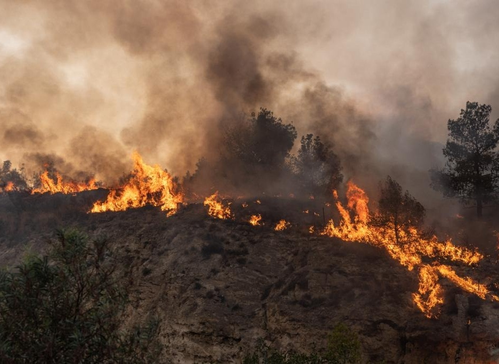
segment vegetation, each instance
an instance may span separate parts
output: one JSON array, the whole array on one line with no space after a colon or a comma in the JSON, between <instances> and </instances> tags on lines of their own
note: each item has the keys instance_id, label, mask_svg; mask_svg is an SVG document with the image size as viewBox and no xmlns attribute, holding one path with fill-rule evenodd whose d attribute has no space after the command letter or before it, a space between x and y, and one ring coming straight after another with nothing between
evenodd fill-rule
<instances>
[{"instance_id":1,"label":"vegetation","mask_svg":"<svg viewBox=\"0 0 499 364\"><path fill-rule=\"evenodd\" d=\"M157 322L150 320L142 327L125 328L122 323L127 305L127 290L116 277L116 265L105 240L98 240L90 243L85 235L75 231L58 231L56 240L52 241L49 253L45 256L29 256L13 272L3 271L0 277L0 362L6 363L156 363L161 351L156 339L158 326Z\"/></svg>"},{"instance_id":2,"label":"vegetation","mask_svg":"<svg viewBox=\"0 0 499 364\"><path fill-rule=\"evenodd\" d=\"M246 355L243 360L243 364L356 364L361 362L361 346L357 334L349 329L345 324L337 324L328 337L327 346L325 350L318 350L313 348L311 353L306 354L287 351L284 352L271 347L260 341L255 351Z\"/></svg>"},{"instance_id":3,"label":"vegetation","mask_svg":"<svg viewBox=\"0 0 499 364\"><path fill-rule=\"evenodd\" d=\"M339 158L333 151L331 145L323 143L318 135L314 138L313 134L308 134L301 139L301 146L296 157L293 158L293 166L300 185L304 193L316 195L321 195L330 194L332 190L337 188L343 177L341 173L341 166Z\"/></svg>"},{"instance_id":4,"label":"vegetation","mask_svg":"<svg viewBox=\"0 0 499 364\"><path fill-rule=\"evenodd\" d=\"M462 110L458 119L448 121L449 138L443 152L447 159L447 163L444 169L431 171L432 185L435 189L442 191L445 196L452 197L456 196L465 201L473 200L476 204L477 217L481 217L484 202L494 197L499 186L499 155L496 150L499 140L499 119L491 128L490 121L491 106L467 101L466 109Z\"/></svg>"},{"instance_id":5,"label":"vegetation","mask_svg":"<svg viewBox=\"0 0 499 364\"><path fill-rule=\"evenodd\" d=\"M4 190L9 190L9 184L12 184L13 188L19 190L23 190L27 188L27 184L25 179L23 175L24 171L24 167L19 170L12 168L12 163L8 160L3 162L2 168L0 170L0 191Z\"/></svg>"},{"instance_id":6,"label":"vegetation","mask_svg":"<svg viewBox=\"0 0 499 364\"><path fill-rule=\"evenodd\" d=\"M214 192L213 185L205 182L215 182L218 190L232 192L231 188L239 193L243 192L272 193L300 193L304 196L315 195L322 196L331 194L331 189L336 188L342 180L340 160L333 150L332 145L323 142L318 135L308 134L301 139L301 146L296 156L290 155L297 137L296 128L291 124L287 124L268 110L263 108L256 114L252 114L250 118L238 120L228 127L223 137L223 143L220 149L220 155L212 160L200 159L196 166L195 174L188 173L184 178L184 187L187 194L194 197L198 195L205 196Z\"/></svg>"},{"instance_id":7,"label":"vegetation","mask_svg":"<svg viewBox=\"0 0 499 364\"><path fill-rule=\"evenodd\" d=\"M378 210L371 219L373 224L380 226L387 226L393 229L397 244L407 243L404 239L410 238L410 232L411 228L418 228L422 226L425 216L425 209L414 197L410 195L408 191L403 192L401 186L389 176L380 187L380 197L378 203Z\"/></svg>"}]
</instances>

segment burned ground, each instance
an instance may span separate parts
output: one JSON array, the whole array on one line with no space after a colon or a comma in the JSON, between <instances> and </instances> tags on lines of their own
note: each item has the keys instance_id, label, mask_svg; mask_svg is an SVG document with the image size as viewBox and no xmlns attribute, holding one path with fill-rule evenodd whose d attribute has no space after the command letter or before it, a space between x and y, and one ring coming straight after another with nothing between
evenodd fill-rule
<instances>
[{"instance_id":1,"label":"burned ground","mask_svg":"<svg viewBox=\"0 0 499 364\"><path fill-rule=\"evenodd\" d=\"M121 262L121 273L133 286L130 322L151 313L161 319L161 337L173 362L237 362L249 348L255 345L258 338L263 338L281 348L305 351L312 347L325 345L327 334L339 321L345 323L360 335L365 361L384 360L388 363L439 363L482 363L489 359L489 350L498 339L496 329L499 322L496 304L472 297L442 280L446 301L439 319L427 319L414 305L411 295L418 287L417 273L408 271L390 258L385 251L365 244L350 243L309 233L308 226L322 224L323 218L313 202L278 198L235 200L232 204L238 220L218 220L210 218L201 204L189 204L169 219L157 208L148 207L129 211L94 214L85 213L96 199L105 198L105 191L99 190L74 195L23 195L18 193L0 196L1 246L1 265L10 266L18 262L25 251L42 251L56 227L71 226L82 230L92 237L106 237ZM497 280L497 267L492 257L487 257L475 268L455 267L456 271L471 275L494 291ZM265 225L254 227L245 222L246 216L261 213ZM291 228L282 232L273 231L273 227L281 217L294 224ZM242 208L243 201L248 201L248 207Z\"/></svg>"}]
</instances>

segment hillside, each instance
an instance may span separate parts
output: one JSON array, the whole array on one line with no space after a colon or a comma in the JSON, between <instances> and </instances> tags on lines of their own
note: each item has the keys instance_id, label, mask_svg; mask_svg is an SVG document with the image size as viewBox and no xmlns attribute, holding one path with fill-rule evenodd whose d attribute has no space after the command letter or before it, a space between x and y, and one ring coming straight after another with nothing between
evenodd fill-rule
<instances>
[{"instance_id":1,"label":"hillside","mask_svg":"<svg viewBox=\"0 0 499 364\"><path fill-rule=\"evenodd\" d=\"M202 204L190 204L171 217L155 208L145 208L115 213L85 214L85 207L102 195L102 190L76 195L4 196L0 198L2 228L1 245L1 265L6 266L15 264L25 250L42 251L56 226L75 226L94 237L106 236L121 262L123 274L133 285L133 307L130 311L131 322L148 314L157 315L161 320L161 339L166 344L168 357L175 363L207 362L238 363L246 351L255 345L258 338L263 338L280 348L307 351L313 346L323 347L328 333L337 322L344 322L360 335L365 362L410 363L488 363L498 338L499 305L467 294L444 279L445 302L439 319L427 319L416 307L411 297L418 287L418 275L402 267L383 250L370 246L310 234L307 229L298 227L280 232L275 231L269 226L253 227L246 222L214 219L208 216ZM477 268L455 266L456 271L468 275L495 290L493 283L497 281L497 267L491 258L485 258ZM263 201L260 209L265 212L272 201Z\"/></svg>"}]
</instances>

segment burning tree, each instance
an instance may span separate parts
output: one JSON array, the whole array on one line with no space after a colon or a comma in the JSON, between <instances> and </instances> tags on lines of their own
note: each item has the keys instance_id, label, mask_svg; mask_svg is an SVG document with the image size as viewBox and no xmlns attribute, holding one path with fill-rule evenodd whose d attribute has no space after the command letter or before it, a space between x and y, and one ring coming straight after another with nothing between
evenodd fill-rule
<instances>
[{"instance_id":1,"label":"burning tree","mask_svg":"<svg viewBox=\"0 0 499 364\"><path fill-rule=\"evenodd\" d=\"M14 190L23 190L27 189L27 184L23 174L24 171L22 167L19 171L18 169L12 168L12 163L8 160L3 162L2 168L0 170L0 191L6 191L6 192Z\"/></svg>"},{"instance_id":2,"label":"burning tree","mask_svg":"<svg viewBox=\"0 0 499 364\"><path fill-rule=\"evenodd\" d=\"M415 229L420 229L424 221L425 213L425 209L414 197L410 195L408 191L402 192L402 187L394 180L389 175L382 186L381 184L380 192L381 194L378 203L378 211L372 216L371 223L376 226L388 227L393 230L395 238L395 243L400 244L407 243L407 240L411 238L411 232Z\"/></svg>"},{"instance_id":3,"label":"burning tree","mask_svg":"<svg viewBox=\"0 0 499 364\"><path fill-rule=\"evenodd\" d=\"M314 137L313 134L308 134L301 138L301 146L296 157L292 159L293 166L301 187L305 193L319 194L323 195L338 187L343 178L341 171L341 164L339 158L333 151L331 145L322 142L319 136Z\"/></svg>"},{"instance_id":4,"label":"burning tree","mask_svg":"<svg viewBox=\"0 0 499 364\"><path fill-rule=\"evenodd\" d=\"M489 123L491 110L491 106L474 102L467 102L466 109L462 110L458 119L448 121L449 138L443 152L447 160L444 170L431 170L432 185L435 189L443 191L444 195L450 197L457 196L464 200L475 200L478 218L482 216L483 203L493 197L498 188L499 180L499 156L496 150L499 139L499 119L492 128Z\"/></svg>"}]
</instances>

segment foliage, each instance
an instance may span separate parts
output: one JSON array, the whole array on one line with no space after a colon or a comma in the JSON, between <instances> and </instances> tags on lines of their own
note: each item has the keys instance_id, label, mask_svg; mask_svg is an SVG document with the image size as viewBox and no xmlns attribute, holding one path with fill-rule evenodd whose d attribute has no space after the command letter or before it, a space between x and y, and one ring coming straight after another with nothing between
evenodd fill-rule
<instances>
[{"instance_id":1,"label":"foliage","mask_svg":"<svg viewBox=\"0 0 499 364\"><path fill-rule=\"evenodd\" d=\"M235 127L229 129L226 134L224 139L225 145L226 157L230 159L235 159L247 165L257 165L264 166L269 168L282 167L286 158L293 146L297 135L295 127L290 124L284 124L280 118L276 118L271 111L261 108L257 115L253 114L249 122L244 122Z\"/></svg>"},{"instance_id":2,"label":"foliage","mask_svg":"<svg viewBox=\"0 0 499 364\"><path fill-rule=\"evenodd\" d=\"M331 194L331 190L336 189L343 178L341 171L341 164L339 159L332 149L330 145L321 141L319 135L314 138L313 134L308 134L301 138L301 145L297 156L292 159L294 170L305 193L312 194Z\"/></svg>"},{"instance_id":3,"label":"foliage","mask_svg":"<svg viewBox=\"0 0 499 364\"><path fill-rule=\"evenodd\" d=\"M378 202L378 210L374 215L371 220L374 225L381 226L387 226L394 229L396 241L400 244L405 242L403 237L410 238L410 232L411 228L418 228L423 224L425 216L425 209L414 197L410 195L408 191L402 192L402 187L394 180L389 175L382 186L380 186L380 198Z\"/></svg>"},{"instance_id":4,"label":"foliage","mask_svg":"<svg viewBox=\"0 0 499 364\"><path fill-rule=\"evenodd\" d=\"M446 197L459 197L464 200L475 200L477 208L477 216L481 217L483 203L494 196L499 186L499 156L496 150L499 140L499 120L496 121L493 127L489 125L491 109L490 105L480 104L473 102L467 102L466 109L462 110L458 119L448 121L449 138L443 151L444 156L448 159L444 170L431 170L432 186L436 189L442 191Z\"/></svg>"},{"instance_id":5,"label":"foliage","mask_svg":"<svg viewBox=\"0 0 499 364\"><path fill-rule=\"evenodd\" d=\"M94 241L90 244L87 237L77 231L58 231L56 240L51 242L51 248L47 256L28 256L13 272L3 271L0 277L0 362L5 363L138 363L155 362L160 353L160 349L156 339L158 323L152 319L144 326L125 329L122 324L128 300L125 287L116 279L116 264L105 240Z\"/></svg>"},{"instance_id":6,"label":"foliage","mask_svg":"<svg viewBox=\"0 0 499 364\"><path fill-rule=\"evenodd\" d=\"M306 354L289 351L283 352L269 346L261 340L258 343L256 351L246 355L243 360L243 364L357 364L361 362L361 346L357 334L349 329L345 324L337 324L328 337L328 342L325 350L319 350L312 348L311 353Z\"/></svg>"},{"instance_id":7,"label":"foliage","mask_svg":"<svg viewBox=\"0 0 499 364\"><path fill-rule=\"evenodd\" d=\"M13 189L18 190L23 190L27 189L27 185L26 180L24 176L24 170L23 166L20 170L12 169L12 163L8 160L3 162L2 168L0 170L0 192L4 189L8 189L8 184L11 183L13 187Z\"/></svg>"}]
</instances>

